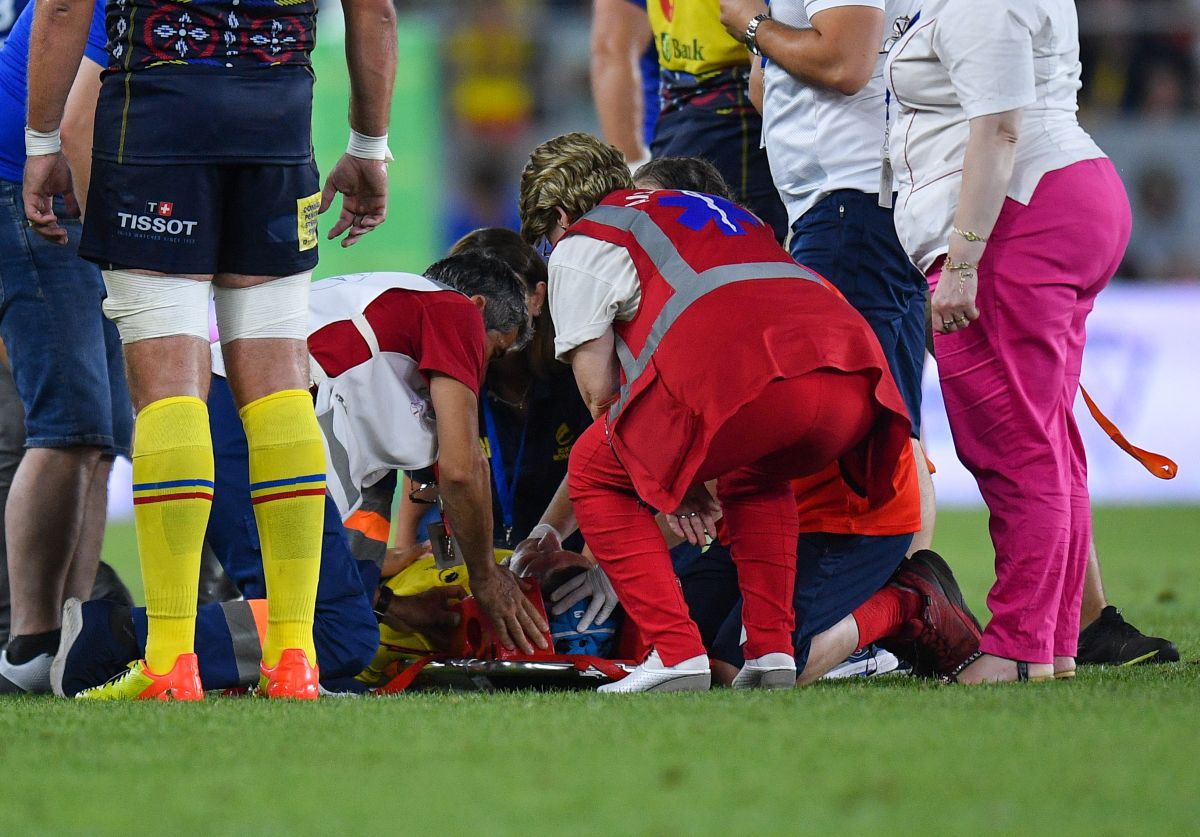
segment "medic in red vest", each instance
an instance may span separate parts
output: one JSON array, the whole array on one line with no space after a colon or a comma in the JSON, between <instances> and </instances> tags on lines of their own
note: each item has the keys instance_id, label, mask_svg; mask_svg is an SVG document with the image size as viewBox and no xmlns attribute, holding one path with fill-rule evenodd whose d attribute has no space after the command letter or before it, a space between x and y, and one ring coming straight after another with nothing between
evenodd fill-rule
<instances>
[{"instance_id":1,"label":"medic in red vest","mask_svg":"<svg viewBox=\"0 0 1200 837\"><path fill-rule=\"evenodd\" d=\"M630 676L603 689L625 691L708 688L709 662L680 590L653 509L670 513L672 527L696 543L723 513L742 590L746 664L740 685L794 683L792 596L799 522L789 481L838 463L848 483L876 502L892 496L895 463L908 445L910 422L879 345L866 321L814 274L793 261L758 217L721 198L694 192L633 190L620 153L587 135L569 133L537 148L521 179L523 235L551 245L549 305L556 329L556 355L571 364L581 391L598 420L579 439L571 455L567 483L578 526L653 652ZM573 527L565 502L547 521L559 532ZM716 501L704 484L716 480Z\"/></svg>"}]
</instances>

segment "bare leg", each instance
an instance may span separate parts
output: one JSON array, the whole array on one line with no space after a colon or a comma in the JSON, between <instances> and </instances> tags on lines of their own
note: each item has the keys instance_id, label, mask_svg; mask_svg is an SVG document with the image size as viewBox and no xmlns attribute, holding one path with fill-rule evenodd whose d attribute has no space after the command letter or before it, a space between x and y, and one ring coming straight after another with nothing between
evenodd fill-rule
<instances>
[{"instance_id":1,"label":"bare leg","mask_svg":"<svg viewBox=\"0 0 1200 837\"><path fill-rule=\"evenodd\" d=\"M917 439L912 439L912 445L916 464L920 496L921 516L921 529L913 538L908 552L909 556L918 551L932 548L936 519L936 499L934 486L922 443Z\"/></svg>"},{"instance_id":2,"label":"bare leg","mask_svg":"<svg viewBox=\"0 0 1200 837\"><path fill-rule=\"evenodd\" d=\"M1094 538L1090 546L1088 562L1085 574L1080 624L1084 629L1098 619L1104 607L1108 605L1103 585Z\"/></svg>"},{"instance_id":3,"label":"bare leg","mask_svg":"<svg viewBox=\"0 0 1200 837\"><path fill-rule=\"evenodd\" d=\"M211 357L207 340L192 336L172 336L138 341L124 346L129 388L135 411L139 412L151 403L171 397L194 397L206 402L211 374Z\"/></svg>"},{"instance_id":4,"label":"bare leg","mask_svg":"<svg viewBox=\"0 0 1200 837\"><path fill-rule=\"evenodd\" d=\"M16 473L5 512L12 607L12 636L20 636L46 633L60 628L65 585L81 532L92 474L101 457L101 449L94 447L36 448L27 451Z\"/></svg>"},{"instance_id":5,"label":"bare leg","mask_svg":"<svg viewBox=\"0 0 1200 837\"><path fill-rule=\"evenodd\" d=\"M87 600L91 596L102 547L107 513L108 481L114 459L105 455L95 466L86 499L83 519L73 560L66 581L64 599L72 597Z\"/></svg>"},{"instance_id":6,"label":"bare leg","mask_svg":"<svg viewBox=\"0 0 1200 837\"><path fill-rule=\"evenodd\" d=\"M859 632L857 623L852 615L848 615L832 627L812 639L807 662L797 681L797 686L806 686L819 679L843 661L858 648Z\"/></svg>"},{"instance_id":7,"label":"bare leg","mask_svg":"<svg viewBox=\"0 0 1200 837\"><path fill-rule=\"evenodd\" d=\"M818 680L840 663L857 648L859 636L857 624L852 615L848 615L831 628L813 638L805 667L797 679L797 686L806 686ZM738 673L738 668L719 660L711 660L713 684L729 685Z\"/></svg>"}]
</instances>

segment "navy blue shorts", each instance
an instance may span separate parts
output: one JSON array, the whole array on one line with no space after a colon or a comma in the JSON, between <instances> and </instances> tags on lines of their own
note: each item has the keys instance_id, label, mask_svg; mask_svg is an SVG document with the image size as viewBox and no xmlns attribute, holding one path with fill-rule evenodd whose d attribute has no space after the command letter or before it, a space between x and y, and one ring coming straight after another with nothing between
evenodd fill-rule
<instances>
[{"instance_id":1,"label":"navy blue shorts","mask_svg":"<svg viewBox=\"0 0 1200 837\"><path fill-rule=\"evenodd\" d=\"M105 268L142 269L171 274L202 274L230 273L283 277L312 270L317 264L317 211L321 198L316 162L296 165L243 164L182 164L170 166L118 163L94 158L81 255Z\"/></svg>"},{"instance_id":2,"label":"navy blue shorts","mask_svg":"<svg viewBox=\"0 0 1200 837\"><path fill-rule=\"evenodd\" d=\"M687 156L705 158L715 166L730 187L736 199L772 228L781 243L787 235L787 214L774 183L765 149L760 146L762 127L761 117L747 104L734 113L724 113L697 106L686 106L665 112L659 117L651 150L652 157Z\"/></svg>"},{"instance_id":3,"label":"navy blue shorts","mask_svg":"<svg viewBox=\"0 0 1200 837\"><path fill-rule=\"evenodd\" d=\"M81 232L79 219L66 218L63 203L56 199L55 210L70 239L67 246L54 245L32 231L26 222L19 183L0 180L0 333L8 352L17 390L25 410L26 448L99 447L114 455L129 455L134 414L125 377L123 355L117 328L101 313L105 290L100 271L77 255Z\"/></svg>"},{"instance_id":4,"label":"navy blue shorts","mask_svg":"<svg viewBox=\"0 0 1200 837\"><path fill-rule=\"evenodd\" d=\"M793 635L797 671L803 671L813 638L841 621L885 585L904 558L913 535L876 536L811 533L800 536L797 549L797 573L793 600L797 627ZM715 544L701 555L695 547L684 545L671 552L692 620L699 626L702 639L711 657L739 668L744 662L741 649L741 602L733 558L725 547Z\"/></svg>"},{"instance_id":5,"label":"navy blue shorts","mask_svg":"<svg viewBox=\"0 0 1200 837\"><path fill-rule=\"evenodd\" d=\"M875 331L912 420L912 435L919 438L921 415L921 383L925 357L926 280L903 251L895 231L892 210L878 206L878 196L853 190L838 190L819 202L793 224L790 251L795 260L829 280L860 313Z\"/></svg>"}]
</instances>

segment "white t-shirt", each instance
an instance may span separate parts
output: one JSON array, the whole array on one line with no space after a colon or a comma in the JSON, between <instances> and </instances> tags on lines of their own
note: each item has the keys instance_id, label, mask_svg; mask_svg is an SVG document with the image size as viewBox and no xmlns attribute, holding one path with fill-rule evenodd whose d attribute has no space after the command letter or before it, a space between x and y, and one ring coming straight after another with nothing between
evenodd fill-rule
<instances>
[{"instance_id":1,"label":"white t-shirt","mask_svg":"<svg viewBox=\"0 0 1200 837\"><path fill-rule=\"evenodd\" d=\"M916 0L772 0L771 17L794 28L811 29L810 19L822 11L845 6L865 6L885 11L884 37L872 78L862 90L851 96L805 84L771 61L764 70L763 135L775 184L787 209L792 224L826 195L838 189L851 189L874 195L880 188L881 151L885 124L885 86L883 76L885 53L920 5Z\"/></svg>"},{"instance_id":2,"label":"white t-shirt","mask_svg":"<svg viewBox=\"0 0 1200 837\"><path fill-rule=\"evenodd\" d=\"M641 285L632 259L625 248L581 235L574 235L561 240L552 251L548 264L549 279L548 300L555 329L555 354L559 359L581 344L600 337L614 321L629 321L635 316L641 301Z\"/></svg>"},{"instance_id":3,"label":"white t-shirt","mask_svg":"<svg viewBox=\"0 0 1200 837\"><path fill-rule=\"evenodd\" d=\"M1105 156L1078 123L1076 115L1080 75L1078 23L1073 0L927 0L918 20L890 51L885 72L894 98L891 152L899 193L895 213L896 230L906 251L921 270L927 272L938 256L945 254L961 188L961 172L971 118L1023 108L1023 114L1008 197L1027 205L1043 175L1081 161Z\"/></svg>"}]
</instances>

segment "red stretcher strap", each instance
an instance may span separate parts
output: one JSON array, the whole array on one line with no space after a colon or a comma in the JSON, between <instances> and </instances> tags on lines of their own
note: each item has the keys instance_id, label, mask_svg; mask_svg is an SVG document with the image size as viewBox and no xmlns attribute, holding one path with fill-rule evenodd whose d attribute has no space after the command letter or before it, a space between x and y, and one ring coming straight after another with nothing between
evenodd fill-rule
<instances>
[{"instance_id":1,"label":"red stretcher strap","mask_svg":"<svg viewBox=\"0 0 1200 837\"><path fill-rule=\"evenodd\" d=\"M1177 475L1178 466L1173 460L1160 454L1144 450L1130 443L1113 422L1104 415L1084 387L1080 386L1080 391L1093 418L1112 440L1119 447L1139 462L1155 477L1164 480L1172 479Z\"/></svg>"}]
</instances>

